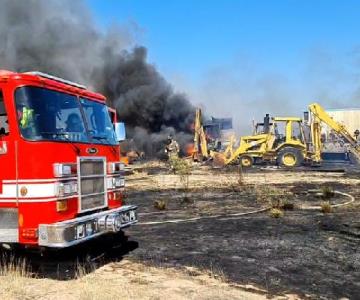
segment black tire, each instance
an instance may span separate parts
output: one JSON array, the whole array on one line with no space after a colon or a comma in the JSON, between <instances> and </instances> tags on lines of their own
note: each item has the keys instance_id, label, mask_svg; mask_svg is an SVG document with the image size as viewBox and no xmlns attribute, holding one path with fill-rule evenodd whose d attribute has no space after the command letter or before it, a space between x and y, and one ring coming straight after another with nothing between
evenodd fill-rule
<instances>
[{"instance_id":1,"label":"black tire","mask_svg":"<svg viewBox=\"0 0 360 300\"><path fill-rule=\"evenodd\" d=\"M252 167L254 162L254 158L252 156L248 155L240 155L238 159L239 164L244 168L248 168Z\"/></svg>"},{"instance_id":2,"label":"black tire","mask_svg":"<svg viewBox=\"0 0 360 300\"><path fill-rule=\"evenodd\" d=\"M291 168L300 166L304 162L304 158L302 153L300 149L292 147L285 147L279 151L276 161L279 166L287 168Z\"/></svg>"}]
</instances>

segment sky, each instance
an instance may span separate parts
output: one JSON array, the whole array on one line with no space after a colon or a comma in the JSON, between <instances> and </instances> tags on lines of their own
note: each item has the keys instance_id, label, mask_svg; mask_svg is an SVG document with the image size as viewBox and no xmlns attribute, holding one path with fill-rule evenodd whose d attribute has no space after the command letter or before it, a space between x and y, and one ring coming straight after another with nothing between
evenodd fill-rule
<instances>
[{"instance_id":1,"label":"sky","mask_svg":"<svg viewBox=\"0 0 360 300\"><path fill-rule=\"evenodd\" d=\"M105 29L116 23L132 31L136 44L148 47L149 59L173 85L176 91L186 93L194 104L202 106L211 114L236 117L239 128L248 123L250 118L258 118L268 112L272 114L300 114L312 101L318 101L328 108L360 107L360 34L360 1L352 0L213 0L174 0L170 1L152 0L86 0L99 27Z\"/></svg>"}]
</instances>

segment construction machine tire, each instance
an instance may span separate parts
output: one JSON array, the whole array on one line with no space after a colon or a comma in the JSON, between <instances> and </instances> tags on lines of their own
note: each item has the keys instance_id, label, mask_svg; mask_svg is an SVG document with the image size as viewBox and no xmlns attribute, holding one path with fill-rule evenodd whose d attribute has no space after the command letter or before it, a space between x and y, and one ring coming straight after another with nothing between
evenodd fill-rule
<instances>
[{"instance_id":1,"label":"construction machine tire","mask_svg":"<svg viewBox=\"0 0 360 300\"><path fill-rule=\"evenodd\" d=\"M240 157L239 155L238 161L240 165L244 168L248 168L252 167L252 166L254 162L254 158L252 156L246 155L241 155Z\"/></svg>"},{"instance_id":2,"label":"construction machine tire","mask_svg":"<svg viewBox=\"0 0 360 300\"><path fill-rule=\"evenodd\" d=\"M286 147L279 151L279 152L277 156L277 164L280 166L287 168L291 168L300 166L303 162L304 158L300 149L295 148L291 147Z\"/></svg>"}]
</instances>

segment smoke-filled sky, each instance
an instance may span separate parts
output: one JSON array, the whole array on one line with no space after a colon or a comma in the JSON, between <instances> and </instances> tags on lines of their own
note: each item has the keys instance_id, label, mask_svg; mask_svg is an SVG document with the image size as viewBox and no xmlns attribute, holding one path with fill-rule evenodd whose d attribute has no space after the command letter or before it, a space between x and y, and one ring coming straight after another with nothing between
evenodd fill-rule
<instances>
[{"instance_id":1,"label":"smoke-filled sky","mask_svg":"<svg viewBox=\"0 0 360 300\"><path fill-rule=\"evenodd\" d=\"M252 119L259 120L267 113L274 115L300 115L307 105L315 100L327 107L360 107L360 85L359 75L360 59L360 39L357 31L360 26L360 2L353 0L343 1L337 0L272 0L215 0L211 1L174 0L170 1L154 0L109 0L105 1L95 0L0 0L0 67L19 71L38 70L83 83L104 94L117 109L121 119L125 121L130 134L141 149L149 153L161 152L161 145L169 133L174 133L183 144L192 139L189 131L195 105L200 105L210 114L220 117L231 116L240 134L249 133Z\"/></svg>"},{"instance_id":2,"label":"smoke-filled sky","mask_svg":"<svg viewBox=\"0 0 360 300\"><path fill-rule=\"evenodd\" d=\"M175 0L171 1L153 0L128 0L116 1L86 0L102 29L119 20L136 30L137 39L145 43L149 50L149 60L157 65L159 69L174 85L177 90L186 92L194 104L202 103L209 113L220 116L225 115L233 116L241 134L249 128L252 118L260 118L267 112L278 115L292 114L300 115L307 105L315 100L330 108L343 107L360 107L360 88L359 68L360 38L358 32L360 25L360 2L356 0L304 0L300 1L294 0Z\"/></svg>"},{"instance_id":3,"label":"smoke-filled sky","mask_svg":"<svg viewBox=\"0 0 360 300\"><path fill-rule=\"evenodd\" d=\"M147 48L136 43L136 29L129 25L114 24L102 30L96 22L86 2L67 0L29 0L25 1L15 0L0 0L0 69L7 69L21 72L26 71L36 70L85 84L95 90L104 94L108 99L109 104L116 108L121 121L125 121L128 131L128 136L134 140L138 150L145 151L149 157L161 152L168 135L173 133L182 145L191 140L191 126L194 115L194 107L183 93L175 93L172 87L153 65L147 61Z\"/></svg>"}]
</instances>

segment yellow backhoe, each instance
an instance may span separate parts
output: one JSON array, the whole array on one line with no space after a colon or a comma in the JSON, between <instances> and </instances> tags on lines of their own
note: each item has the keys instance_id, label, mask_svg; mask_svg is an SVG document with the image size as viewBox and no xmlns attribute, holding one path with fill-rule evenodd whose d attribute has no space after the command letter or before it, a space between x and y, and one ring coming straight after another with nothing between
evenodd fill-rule
<instances>
[{"instance_id":1,"label":"yellow backhoe","mask_svg":"<svg viewBox=\"0 0 360 300\"><path fill-rule=\"evenodd\" d=\"M235 149L232 142L223 153L215 152L209 153L217 162L224 165L233 164L240 164L244 167L251 167L255 161L268 161L275 162L279 165L285 167L290 168L299 166L305 162L312 164L320 164L321 160L322 143L321 138L321 125L325 124L333 130L333 132L344 138L352 147L352 151L360 160L360 147L357 143L356 139L349 133L345 126L337 122L330 117L319 104L315 103L309 105L310 116L306 124L301 118L291 117L278 117L272 118L271 122L267 114L261 126L256 126L255 134L251 136L245 136L240 138L238 146Z\"/></svg>"},{"instance_id":2,"label":"yellow backhoe","mask_svg":"<svg viewBox=\"0 0 360 300\"><path fill-rule=\"evenodd\" d=\"M270 124L269 119L267 116L264 122L263 130L259 132L259 129L254 135L240 137L239 146L235 149L228 147L224 153L211 153L212 156L215 157L218 162L222 161L224 165L234 163L238 163L245 167L251 167L256 160L267 161L275 161L281 165L286 166L298 166L303 162L306 151L305 138L301 118L289 117L273 117Z\"/></svg>"}]
</instances>

